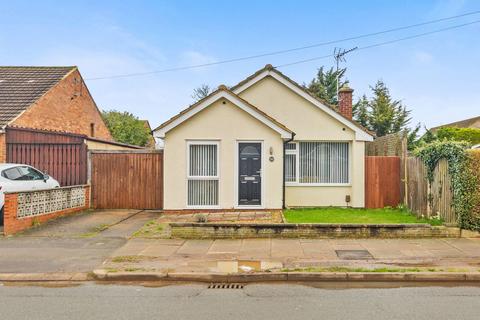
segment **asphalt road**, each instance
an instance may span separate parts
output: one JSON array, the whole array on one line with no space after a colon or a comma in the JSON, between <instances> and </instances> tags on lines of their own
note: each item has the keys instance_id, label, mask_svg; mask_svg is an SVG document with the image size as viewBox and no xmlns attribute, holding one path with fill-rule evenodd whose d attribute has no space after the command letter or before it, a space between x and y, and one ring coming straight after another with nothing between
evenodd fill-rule
<instances>
[{"instance_id":1,"label":"asphalt road","mask_svg":"<svg viewBox=\"0 0 480 320\"><path fill-rule=\"evenodd\" d=\"M77 287L60 288L0 286L0 311L2 319L187 319L351 319L475 319L479 319L480 301L480 288L468 287L453 287L449 288L435 287L399 288L391 289L344 289L340 290L322 289L296 285L280 285L249 284L243 289L207 289L207 285L181 285L153 288L134 286L102 285L87 284Z\"/></svg>"}]
</instances>

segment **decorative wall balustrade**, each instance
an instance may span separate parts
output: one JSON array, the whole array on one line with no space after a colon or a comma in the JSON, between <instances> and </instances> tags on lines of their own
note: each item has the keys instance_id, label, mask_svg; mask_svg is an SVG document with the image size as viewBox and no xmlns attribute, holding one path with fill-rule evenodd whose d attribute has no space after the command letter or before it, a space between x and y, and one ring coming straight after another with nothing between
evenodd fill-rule
<instances>
[{"instance_id":1,"label":"decorative wall balustrade","mask_svg":"<svg viewBox=\"0 0 480 320\"><path fill-rule=\"evenodd\" d=\"M17 218L22 218L33 217L60 211L73 208L84 207L86 204L86 194L85 190L86 186L73 186L71 187L65 187L45 190L31 191L26 191L18 192L17 201Z\"/></svg>"}]
</instances>

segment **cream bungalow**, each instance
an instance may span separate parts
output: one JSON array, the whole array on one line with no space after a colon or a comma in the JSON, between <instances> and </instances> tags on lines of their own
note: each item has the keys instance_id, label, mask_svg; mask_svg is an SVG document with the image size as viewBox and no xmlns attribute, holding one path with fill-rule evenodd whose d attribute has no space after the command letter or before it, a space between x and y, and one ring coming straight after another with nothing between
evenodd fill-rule
<instances>
[{"instance_id":1,"label":"cream bungalow","mask_svg":"<svg viewBox=\"0 0 480 320\"><path fill-rule=\"evenodd\" d=\"M230 89L220 86L217 90L164 123L154 130L154 136L164 141L164 209L189 211L282 209L283 207L340 206L364 207L364 143L374 139L371 134L352 120L352 90L347 87L340 89L340 101L338 111L324 102L312 96L299 85L268 64L267 66Z\"/></svg>"}]
</instances>

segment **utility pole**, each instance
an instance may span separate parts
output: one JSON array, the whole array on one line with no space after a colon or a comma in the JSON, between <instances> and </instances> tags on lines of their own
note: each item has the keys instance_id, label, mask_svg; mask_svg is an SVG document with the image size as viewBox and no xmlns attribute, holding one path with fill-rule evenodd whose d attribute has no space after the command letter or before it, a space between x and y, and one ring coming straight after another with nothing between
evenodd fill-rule
<instances>
[{"instance_id":1,"label":"utility pole","mask_svg":"<svg viewBox=\"0 0 480 320\"><path fill-rule=\"evenodd\" d=\"M339 99L339 63L342 62L346 62L345 55L357 49L359 47L355 47L348 50L337 48L334 49L334 56L336 63L336 86L337 102Z\"/></svg>"}]
</instances>

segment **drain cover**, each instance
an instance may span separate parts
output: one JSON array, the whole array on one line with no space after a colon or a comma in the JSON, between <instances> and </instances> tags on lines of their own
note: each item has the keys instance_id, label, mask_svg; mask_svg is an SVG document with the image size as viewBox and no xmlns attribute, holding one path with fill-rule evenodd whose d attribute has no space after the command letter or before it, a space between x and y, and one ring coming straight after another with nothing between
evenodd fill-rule
<instances>
[{"instance_id":1,"label":"drain cover","mask_svg":"<svg viewBox=\"0 0 480 320\"><path fill-rule=\"evenodd\" d=\"M210 285L209 283L208 289L243 289L244 285L243 284L233 283L211 283Z\"/></svg>"},{"instance_id":2,"label":"drain cover","mask_svg":"<svg viewBox=\"0 0 480 320\"><path fill-rule=\"evenodd\" d=\"M373 257L368 250L335 250L336 253L339 258L345 260L366 260L373 259Z\"/></svg>"}]
</instances>

